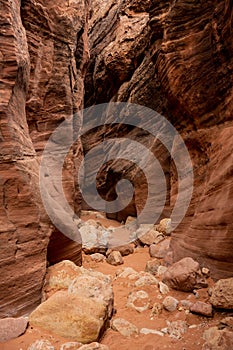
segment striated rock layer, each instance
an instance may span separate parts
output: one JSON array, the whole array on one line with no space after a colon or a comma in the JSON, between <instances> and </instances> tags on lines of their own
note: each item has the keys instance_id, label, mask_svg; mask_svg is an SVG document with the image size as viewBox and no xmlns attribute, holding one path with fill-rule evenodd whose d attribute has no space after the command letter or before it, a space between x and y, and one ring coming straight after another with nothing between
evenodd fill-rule
<instances>
[{"instance_id":1,"label":"striated rock layer","mask_svg":"<svg viewBox=\"0 0 233 350\"><path fill-rule=\"evenodd\" d=\"M106 0L100 8L98 2L93 0L89 31L90 51L91 55L86 78L86 92L85 97L86 105L111 101L126 101L143 105L151 108L167 117L182 135L188 148L194 167L194 190L192 200L185 218L173 234L171 244L174 262L186 256L191 256L210 269L214 278L232 276L233 259L232 252L233 245L232 218L233 203L232 196L233 191L232 170L233 163L232 110L232 42L231 38L232 24L232 3L228 0L207 2L201 1L193 3L187 0L158 2L146 1L118 1ZM115 193L111 194L112 189L122 173L135 184L134 202L123 212L114 216L121 220L129 214L134 215L139 213L147 195L147 188L137 170L128 163L114 161L111 167L108 163L105 167L106 175L100 174L97 185L108 200L114 198ZM167 204L174 204L177 193L177 177L175 168L168 155L146 135L130 128L125 134L132 135L154 153L161 163L171 188L168 187ZM85 152L98 143L105 132L105 137L118 137L124 135L122 129L116 133L116 128L103 130L90 134L83 142Z\"/></svg>"},{"instance_id":2,"label":"striated rock layer","mask_svg":"<svg viewBox=\"0 0 233 350\"><path fill-rule=\"evenodd\" d=\"M0 157L0 232L1 236L0 259L0 292L1 298L0 317L13 316L27 313L39 303L46 267L47 246L49 242L48 258L52 263L67 257L81 265L81 245L60 236L59 232L55 231L44 211L39 192L39 160L47 139L59 123L82 107L83 93L83 79L86 61L88 55L86 35L88 1L60 1L55 4L51 1L24 1L16 0L10 1L0 0L0 21L1 25L0 44L0 138L1 142ZM68 201L73 207L76 199L76 210L79 210L80 197L78 189L76 197L75 190L74 170L81 158L81 145L77 143L66 159L63 171L64 177L63 185ZM75 163L73 153L77 155ZM52 238L49 243L51 232Z\"/></svg>"}]
</instances>

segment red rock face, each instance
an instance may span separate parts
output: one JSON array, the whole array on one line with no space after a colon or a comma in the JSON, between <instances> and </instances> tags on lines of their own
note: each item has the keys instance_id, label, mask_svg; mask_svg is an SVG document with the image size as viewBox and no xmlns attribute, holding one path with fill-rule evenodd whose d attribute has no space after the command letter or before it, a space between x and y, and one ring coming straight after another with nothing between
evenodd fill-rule
<instances>
[{"instance_id":1,"label":"red rock face","mask_svg":"<svg viewBox=\"0 0 233 350\"><path fill-rule=\"evenodd\" d=\"M44 211L39 192L39 161L41 153L48 138L60 121L70 115L82 106L83 94L83 79L87 54L86 40L87 2L63 1L58 2L46 1L24 1L16 0L10 1L0 0L0 11L1 32L0 41L0 136L1 141L0 158L0 232L1 236L0 259L1 276L0 283L0 292L1 298L0 317L12 316L24 314L33 309L41 300L41 290L46 269L47 248L52 230L54 235L49 245L49 258L53 263L57 260L71 258L77 263L81 264L81 245L64 238L56 238L53 246L55 232ZM67 157L64 169L65 178L64 187L69 201L74 207L75 191L74 170L75 166L73 155ZM74 150L79 155L78 164L81 153L81 147L79 143ZM77 200L77 209L80 204Z\"/></svg>"},{"instance_id":2,"label":"red rock face","mask_svg":"<svg viewBox=\"0 0 233 350\"><path fill-rule=\"evenodd\" d=\"M86 78L86 105L111 101L126 101L140 104L152 108L167 117L181 134L188 148L194 167L194 193L186 217L173 234L171 244L175 261L187 256L191 256L210 269L214 278L231 276L233 271L232 198L233 185L232 176L232 143L232 44L231 38L232 14L232 5L230 1L198 2L192 4L188 1L170 2L141 2L135 1L113 2L109 0L98 10L96 1L92 1L92 15L90 21L89 37L91 57ZM146 185L142 184L140 176L135 176L139 172L131 166L114 162L111 169L113 179L107 179L102 173L99 180L99 188L103 189L105 181L105 194L109 195L111 187L122 172L135 184L135 197L131 207L126 209L125 216L140 211L140 206L146 199ZM167 203L174 204L177 192L177 180L173 162L145 135L140 135L134 130L127 130L126 135L133 135L155 153L167 175L168 188ZM100 141L102 137L101 131L90 136L88 142L84 140L84 152ZM118 136L112 129L104 134ZM110 174L110 165L105 170Z\"/></svg>"}]
</instances>

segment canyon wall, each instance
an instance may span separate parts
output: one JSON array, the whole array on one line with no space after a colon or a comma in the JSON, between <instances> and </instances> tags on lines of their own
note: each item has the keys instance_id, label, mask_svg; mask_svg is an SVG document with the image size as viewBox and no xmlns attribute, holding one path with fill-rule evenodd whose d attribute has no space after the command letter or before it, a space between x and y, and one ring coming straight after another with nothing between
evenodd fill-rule
<instances>
[{"instance_id":1,"label":"canyon wall","mask_svg":"<svg viewBox=\"0 0 233 350\"><path fill-rule=\"evenodd\" d=\"M171 245L174 261L186 256L193 256L210 269L214 278L231 276L233 263L232 250L233 246L232 223L233 200L232 161L233 148L232 101L232 4L230 0L193 2L186 0L170 1L106 0L100 3L96 0L91 1L90 8L88 0L46 1L0 0L0 20L1 24L0 45L0 136L1 140L0 161L0 226L1 240L0 267L2 272L0 282L1 305L0 317L25 314L40 302L41 292L46 266L46 257L51 263L68 258L81 265L81 244L70 241L54 228L44 211L39 192L39 165L43 149L52 132L61 122L84 106L112 101L131 102L150 107L168 118L184 138L194 165L194 193L186 217L173 234ZM66 158L63 171L63 185L67 200L78 214L81 206L81 196L74 174L80 163L83 154L105 137L130 137L141 142L160 160L166 176L167 190L166 205L162 216L168 216L177 194L177 180L174 165L167 150L147 133L128 126L115 126L109 130L101 128L83 136L82 143L76 142ZM112 216L122 221L129 215L139 214L147 198L147 185L142 171L130 163L114 161L106 166L98 180L98 187L107 200L115 198L114 185L123 175L135 184L134 198L126 210ZM80 116L77 124L83 123ZM83 100L85 85L85 105Z\"/></svg>"},{"instance_id":2,"label":"canyon wall","mask_svg":"<svg viewBox=\"0 0 233 350\"><path fill-rule=\"evenodd\" d=\"M0 231L1 236L0 257L1 276L0 281L0 292L1 298L0 317L25 314L34 308L40 301L47 260L54 262L67 258L81 265L81 245L68 239L55 229L49 220L42 205L39 188L39 163L42 152L48 138L59 123L82 107L83 101L83 80L88 52L87 45L87 23L88 1L70 1L64 2L40 1L0 0L0 21L1 25L0 44L0 137L1 141L0 158ZM76 210L80 209L80 195L78 191L75 193L76 184L74 178L74 170L82 155L81 143L74 147L65 161L63 186L69 202Z\"/></svg>"},{"instance_id":3,"label":"canyon wall","mask_svg":"<svg viewBox=\"0 0 233 350\"><path fill-rule=\"evenodd\" d=\"M177 260L185 256L192 256L211 269L213 278L232 276L233 259L232 252L233 245L232 218L233 205L232 196L233 189L232 174L233 159L232 87L232 4L229 0L215 1L201 1L195 2L187 0L175 1L116 1L106 0L100 8L98 2L93 0L89 27L90 59L85 82L85 106L111 101L116 101L136 103L152 108L169 119L183 137L192 159L194 171L194 191L190 206L185 218L173 234L171 246L173 250L173 259ZM126 211L125 216L140 211L140 203L145 202L146 188L141 182L140 175L135 181L135 172L129 164L113 162L112 167L106 166L107 173L111 172L111 177L108 176L103 193L107 198L116 178L122 173L136 184L134 202ZM128 130L127 135L132 134L153 151L162 163L170 185L167 203L173 205L177 194L177 178L174 166L162 147L158 148L147 136L135 130ZM97 133L93 133L84 144L85 152L102 139L104 131ZM108 135L118 137L122 135L113 128L112 132L108 131ZM104 177L101 173L98 187L102 190ZM125 219L122 212L119 219Z\"/></svg>"}]
</instances>

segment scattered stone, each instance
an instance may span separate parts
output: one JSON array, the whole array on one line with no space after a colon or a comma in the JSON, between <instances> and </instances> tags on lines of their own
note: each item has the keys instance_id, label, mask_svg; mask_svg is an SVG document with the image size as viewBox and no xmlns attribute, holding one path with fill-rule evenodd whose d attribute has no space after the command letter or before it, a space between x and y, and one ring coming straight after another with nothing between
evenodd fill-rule
<instances>
[{"instance_id":1,"label":"scattered stone","mask_svg":"<svg viewBox=\"0 0 233 350\"><path fill-rule=\"evenodd\" d=\"M177 320L179 321L175 321L171 322L167 321L167 333L173 338L178 339L182 338L182 335L185 334L188 328L188 326L186 322L181 320Z\"/></svg>"},{"instance_id":2,"label":"scattered stone","mask_svg":"<svg viewBox=\"0 0 233 350\"><path fill-rule=\"evenodd\" d=\"M171 234L172 230L171 219L169 218L165 218L160 221L159 225L157 225L157 230L167 236L169 236Z\"/></svg>"},{"instance_id":3,"label":"scattered stone","mask_svg":"<svg viewBox=\"0 0 233 350\"><path fill-rule=\"evenodd\" d=\"M124 245L108 249L106 255L107 257L111 252L116 251L120 252L122 256L126 256L134 253L134 249L133 245L127 244L129 245Z\"/></svg>"},{"instance_id":4,"label":"scattered stone","mask_svg":"<svg viewBox=\"0 0 233 350\"><path fill-rule=\"evenodd\" d=\"M208 277L209 277L210 273L210 270L207 268L203 267L201 271L202 271L202 274Z\"/></svg>"},{"instance_id":5,"label":"scattered stone","mask_svg":"<svg viewBox=\"0 0 233 350\"><path fill-rule=\"evenodd\" d=\"M130 267L126 267L116 272L116 276L119 278L125 278L134 279L138 278L138 272L132 268Z\"/></svg>"},{"instance_id":6,"label":"scattered stone","mask_svg":"<svg viewBox=\"0 0 233 350\"><path fill-rule=\"evenodd\" d=\"M165 310L172 312L176 310L179 302L178 301L178 300L171 296L167 296L164 300L163 302L163 306Z\"/></svg>"},{"instance_id":7,"label":"scattered stone","mask_svg":"<svg viewBox=\"0 0 233 350\"><path fill-rule=\"evenodd\" d=\"M165 283L161 282L159 282L159 287L160 293L164 295L168 293L169 293L169 288Z\"/></svg>"},{"instance_id":8,"label":"scattered stone","mask_svg":"<svg viewBox=\"0 0 233 350\"><path fill-rule=\"evenodd\" d=\"M48 340L38 340L36 341L29 346L27 350L55 350L55 349L52 345Z\"/></svg>"},{"instance_id":9,"label":"scattered stone","mask_svg":"<svg viewBox=\"0 0 233 350\"><path fill-rule=\"evenodd\" d=\"M106 260L109 264L116 266L120 265L124 263L121 253L118 251L112 251L108 256Z\"/></svg>"},{"instance_id":10,"label":"scattered stone","mask_svg":"<svg viewBox=\"0 0 233 350\"><path fill-rule=\"evenodd\" d=\"M136 233L138 238L142 244L150 246L151 245L154 243L159 243L159 241L164 240L164 238L162 234L154 229L154 228L149 230L148 232L144 233L144 228L139 228ZM160 237L159 239L157 238Z\"/></svg>"},{"instance_id":11,"label":"scattered stone","mask_svg":"<svg viewBox=\"0 0 233 350\"><path fill-rule=\"evenodd\" d=\"M143 327L140 331L141 334L145 334L145 335L149 334L153 334L161 336L164 336L164 333L160 331L152 329L144 328Z\"/></svg>"},{"instance_id":12,"label":"scattered stone","mask_svg":"<svg viewBox=\"0 0 233 350\"><path fill-rule=\"evenodd\" d=\"M101 253L105 253L106 252L110 234L110 230L106 229L100 225L100 224L93 220L87 220L89 221L83 223L79 230L82 240L82 247L83 251L87 254Z\"/></svg>"},{"instance_id":13,"label":"scattered stone","mask_svg":"<svg viewBox=\"0 0 233 350\"><path fill-rule=\"evenodd\" d=\"M192 291L196 288L204 288L208 286L205 279L201 273L199 263L195 261L191 258L187 257L175 263L168 268L164 275L163 281L170 287L179 290L188 292Z\"/></svg>"},{"instance_id":14,"label":"scattered stone","mask_svg":"<svg viewBox=\"0 0 233 350\"><path fill-rule=\"evenodd\" d=\"M136 217L128 216L125 222L125 225L130 225L128 224L136 222L137 218L136 220Z\"/></svg>"},{"instance_id":15,"label":"scattered stone","mask_svg":"<svg viewBox=\"0 0 233 350\"><path fill-rule=\"evenodd\" d=\"M121 318L117 318L112 321L112 326L111 326L113 330L117 331L122 335L126 337L130 337L132 335L136 335L138 334L138 330L136 326L126 320Z\"/></svg>"},{"instance_id":16,"label":"scattered stone","mask_svg":"<svg viewBox=\"0 0 233 350\"><path fill-rule=\"evenodd\" d=\"M91 254L91 259L96 262L102 262L106 259L104 255L99 253L93 253L95 254Z\"/></svg>"},{"instance_id":17,"label":"scattered stone","mask_svg":"<svg viewBox=\"0 0 233 350\"><path fill-rule=\"evenodd\" d=\"M28 318L22 317L18 318L8 318L0 319L0 343L8 341L12 339L16 338L25 333L28 323Z\"/></svg>"},{"instance_id":18,"label":"scattered stone","mask_svg":"<svg viewBox=\"0 0 233 350\"><path fill-rule=\"evenodd\" d=\"M197 301L190 306L189 310L193 313L202 315L208 317L212 317L213 315L212 305L211 304L200 301Z\"/></svg>"},{"instance_id":19,"label":"scattered stone","mask_svg":"<svg viewBox=\"0 0 233 350\"><path fill-rule=\"evenodd\" d=\"M78 350L109 350L109 347L105 345L101 344L97 342L95 342L85 345L84 345Z\"/></svg>"},{"instance_id":20,"label":"scattered stone","mask_svg":"<svg viewBox=\"0 0 233 350\"><path fill-rule=\"evenodd\" d=\"M184 299L185 300L181 300L181 304L183 308L184 306L184 308L189 310L189 309L192 304L192 302L188 300Z\"/></svg>"},{"instance_id":21,"label":"scattered stone","mask_svg":"<svg viewBox=\"0 0 233 350\"><path fill-rule=\"evenodd\" d=\"M233 309L233 278L229 278L227 279L221 279L215 283L215 284L212 290L212 294L210 298L210 301L212 305L216 308L231 309Z\"/></svg>"},{"instance_id":22,"label":"scattered stone","mask_svg":"<svg viewBox=\"0 0 233 350\"><path fill-rule=\"evenodd\" d=\"M233 332L233 317L228 316L230 317L225 317L225 318L221 320L218 326L218 329L228 328L232 330Z\"/></svg>"},{"instance_id":23,"label":"scattered stone","mask_svg":"<svg viewBox=\"0 0 233 350\"><path fill-rule=\"evenodd\" d=\"M78 342L68 342L66 343L62 345L61 344L60 350L80 350L80 347L84 346L83 345L82 343Z\"/></svg>"},{"instance_id":24,"label":"scattered stone","mask_svg":"<svg viewBox=\"0 0 233 350\"><path fill-rule=\"evenodd\" d=\"M141 313L141 312L145 311L149 308L150 304L150 301L149 296L145 291L141 290L137 291L134 291L130 293L128 297L126 306L135 310Z\"/></svg>"},{"instance_id":25,"label":"scattered stone","mask_svg":"<svg viewBox=\"0 0 233 350\"><path fill-rule=\"evenodd\" d=\"M167 267L162 265L161 264L158 268L157 272L157 276L162 277L167 270Z\"/></svg>"},{"instance_id":26,"label":"scattered stone","mask_svg":"<svg viewBox=\"0 0 233 350\"><path fill-rule=\"evenodd\" d=\"M202 350L229 350L232 348L233 340L233 332L226 329L219 330L218 327L211 327L203 333L203 337L206 341L202 348Z\"/></svg>"},{"instance_id":27,"label":"scattered stone","mask_svg":"<svg viewBox=\"0 0 233 350\"><path fill-rule=\"evenodd\" d=\"M159 282L154 276L149 273L145 272L144 271L141 275L139 272L138 276L140 276L135 283L135 286L139 287L147 285L154 285L158 286Z\"/></svg>"},{"instance_id":28,"label":"scattered stone","mask_svg":"<svg viewBox=\"0 0 233 350\"><path fill-rule=\"evenodd\" d=\"M154 244L150 245L149 249L149 253L152 258L156 258L161 259L165 258L170 248L170 239L166 239L158 244Z\"/></svg>"},{"instance_id":29,"label":"scattered stone","mask_svg":"<svg viewBox=\"0 0 233 350\"><path fill-rule=\"evenodd\" d=\"M160 265L160 262L156 259L151 260L147 261L145 271L155 275L157 272Z\"/></svg>"},{"instance_id":30,"label":"scattered stone","mask_svg":"<svg viewBox=\"0 0 233 350\"><path fill-rule=\"evenodd\" d=\"M162 310L162 304L156 302L156 304L155 302L152 308L152 310L150 316L153 320L154 315L155 316L159 316L157 315L161 314Z\"/></svg>"}]
</instances>

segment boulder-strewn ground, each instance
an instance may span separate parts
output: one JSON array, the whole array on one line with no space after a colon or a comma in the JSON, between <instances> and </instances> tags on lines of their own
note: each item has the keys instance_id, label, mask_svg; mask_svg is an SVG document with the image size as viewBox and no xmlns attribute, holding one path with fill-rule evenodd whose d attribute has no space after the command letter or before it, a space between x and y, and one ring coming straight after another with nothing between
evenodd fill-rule
<instances>
[{"instance_id":1,"label":"boulder-strewn ground","mask_svg":"<svg viewBox=\"0 0 233 350\"><path fill-rule=\"evenodd\" d=\"M214 278L226 278L232 275L233 258L232 254L233 240L232 229L233 192L232 171L233 157L232 92L232 4L230 0L189 2L189 0L167 1L106 0L100 6L97 0L38 1L0 0L0 143L0 233L1 237L0 260L0 292L1 298L0 317L23 315L39 304L46 268L46 258L52 263L65 259L70 259L81 265L81 245L65 238L52 226L44 211L39 192L38 179L40 158L47 139L60 122L85 106L110 101L123 101L137 103L152 108L167 117L183 136L193 162L194 170L194 193L187 215L170 240L174 261L190 256L209 269ZM63 186L67 199L76 212L80 211L82 202L75 174L82 157L91 147L105 138L127 136L139 141L155 154L160 161L164 172L167 186L166 203L163 216L168 217L177 193L177 183L176 172L168 151L148 134L130 127L115 126L109 129L103 128L83 136L82 141L75 144L66 158L63 171ZM131 162L113 161L111 166L107 163L97 182L100 192L109 200L116 198L114 187L123 174L135 184L135 196L126 209L111 216L121 221L141 211L146 200L147 186L143 172ZM80 115L70 131L71 137L83 121ZM162 254L164 249L158 251L152 246L151 254ZM53 187L56 201L56 182ZM49 167L56 173L53 163ZM130 147L126 152L131 153Z\"/></svg>"}]
</instances>

